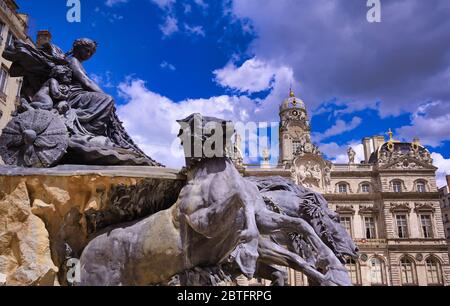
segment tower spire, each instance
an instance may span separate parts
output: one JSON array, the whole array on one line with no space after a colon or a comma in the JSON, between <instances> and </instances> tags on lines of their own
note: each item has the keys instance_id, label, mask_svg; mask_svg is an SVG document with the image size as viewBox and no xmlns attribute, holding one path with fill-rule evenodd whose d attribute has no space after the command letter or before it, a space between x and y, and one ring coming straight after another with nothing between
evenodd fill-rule
<instances>
[{"instance_id":1,"label":"tower spire","mask_svg":"<svg viewBox=\"0 0 450 306\"><path fill-rule=\"evenodd\" d=\"M292 84L290 87L290 90L289 97L294 98L295 96L295 94L292 88Z\"/></svg>"}]
</instances>

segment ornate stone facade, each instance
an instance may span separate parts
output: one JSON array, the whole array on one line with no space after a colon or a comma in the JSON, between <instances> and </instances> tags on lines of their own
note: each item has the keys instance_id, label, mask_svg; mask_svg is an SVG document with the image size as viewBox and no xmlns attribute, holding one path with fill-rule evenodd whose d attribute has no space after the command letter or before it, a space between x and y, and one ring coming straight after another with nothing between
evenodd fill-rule
<instances>
[{"instance_id":1,"label":"ornate stone facade","mask_svg":"<svg viewBox=\"0 0 450 306\"><path fill-rule=\"evenodd\" d=\"M5 0L0 2L0 55L8 45L13 43L15 39L20 39L28 43L33 44L32 40L27 36L28 26L28 16L17 12L18 7L15 1L11 0ZM9 75L10 62L0 57L0 132L11 119L11 114L15 109L17 103L20 90L22 83L22 78L11 78Z\"/></svg>"},{"instance_id":2,"label":"ornate stone facade","mask_svg":"<svg viewBox=\"0 0 450 306\"><path fill-rule=\"evenodd\" d=\"M436 172L430 152L416 139L409 143L396 141L391 131L388 142L383 136L367 137L362 140L366 159L360 164L355 164L355 153L352 148L348 150L349 164L333 164L322 156L317 146L312 143L310 135L311 130L305 103L291 92L280 108L280 160L277 166L260 168L244 167L241 172L246 176L269 176L278 175L292 178L296 183L304 185L324 194L332 209L339 214L341 223L345 226L358 245L361 254L358 261L348 261L348 268L354 284L366 286L377 285L450 285L450 266L438 190L436 183ZM291 285L306 285L307 281L304 276L291 271L290 280Z\"/></svg>"},{"instance_id":3,"label":"ornate stone facade","mask_svg":"<svg viewBox=\"0 0 450 306\"><path fill-rule=\"evenodd\" d=\"M447 242L449 249L449 255L450 253L450 175L446 176L447 181L447 185L439 189L439 191L441 199L441 207L443 219L444 227L445 235L446 233Z\"/></svg>"}]
</instances>

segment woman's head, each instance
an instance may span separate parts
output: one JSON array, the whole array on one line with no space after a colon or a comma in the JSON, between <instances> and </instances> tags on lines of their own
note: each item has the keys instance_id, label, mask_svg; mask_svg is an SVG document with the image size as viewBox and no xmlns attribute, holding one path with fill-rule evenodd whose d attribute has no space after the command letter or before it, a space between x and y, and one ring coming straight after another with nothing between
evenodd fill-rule
<instances>
[{"instance_id":1,"label":"woman's head","mask_svg":"<svg viewBox=\"0 0 450 306\"><path fill-rule=\"evenodd\" d=\"M85 61L89 59L95 54L97 47L97 42L94 41L90 39L84 38L80 38L82 39L77 39L73 44L72 55L81 61Z\"/></svg>"}]
</instances>

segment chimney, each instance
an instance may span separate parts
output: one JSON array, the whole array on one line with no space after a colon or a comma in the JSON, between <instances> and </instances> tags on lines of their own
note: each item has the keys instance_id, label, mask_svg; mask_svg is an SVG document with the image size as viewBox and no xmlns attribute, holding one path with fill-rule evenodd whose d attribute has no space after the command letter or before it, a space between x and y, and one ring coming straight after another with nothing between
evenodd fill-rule
<instances>
[{"instance_id":1,"label":"chimney","mask_svg":"<svg viewBox=\"0 0 450 306\"><path fill-rule=\"evenodd\" d=\"M372 154L371 147L371 139L369 137L365 137L362 141L363 146L364 150L365 163L368 163L370 158L371 152Z\"/></svg>"},{"instance_id":2,"label":"chimney","mask_svg":"<svg viewBox=\"0 0 450 306\"><path fill-rule=\"evenodd\" d=\"M377 151L385 142L385 140L384 136L375 136L373 137L365 137L362 141L363 147L364 149L365 163L369 163L370 158L373 152Z\"/></svg>"},{"instance_id":3,"label":"chimney","mask_svg":"<svg viewBox=\"0 0 450 306\"><path fill-rule=\"evenodd\" d=\"M42 48L45 45L49 43L51 43L52 36L49 30L40 30L37 35L37 39L36 43L38 48Z\"/></svg>"},{"instance_id":4,"label":"chimney","mask_svg":"<svg viewBox=\"0 0 450 306\"><path fill-rule=\"evenodd\" d=\"M447 184L450 190L450 175L448 175L446 176L447 182Z\"/></svg>"},{"instance_id":5,"label":"chimney","mask_svg":"<svg viewBox=\"0 0 450 306\"><path fill-rule=\"evenodd\" d=\"M386 141L385 142L385 137L383 136L375 136L374 138L373 136L374 151L378 150Z\"/></svg>"}]
</instances>

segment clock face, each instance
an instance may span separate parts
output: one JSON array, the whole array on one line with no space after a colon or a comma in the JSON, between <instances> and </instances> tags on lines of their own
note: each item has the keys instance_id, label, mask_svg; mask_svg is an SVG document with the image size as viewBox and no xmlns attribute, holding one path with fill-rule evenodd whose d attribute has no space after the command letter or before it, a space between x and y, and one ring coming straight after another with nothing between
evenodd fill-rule
<instances>
[{"instance_id":1,"label":"clock face","mask_svg":"<svg viewBox=\"0 0 450 306\"><path fill-rule=\"evenodd\" d=\"M293 111L292 112L292 116L297 117L299 114L300 113L296 110L295 110Z\"/></svg>"},{"instance_id":2,"label":"clock face","mask_svg":"<svg viewBox=\"0 0 450 306\"><path fill-rule=\"evenodd\" d=\"M303 132L301 127L297 126L294 126L290 128L290 135L294 138L300 138L302 134L302 132Z\"/></svg>"}]
</instances>

